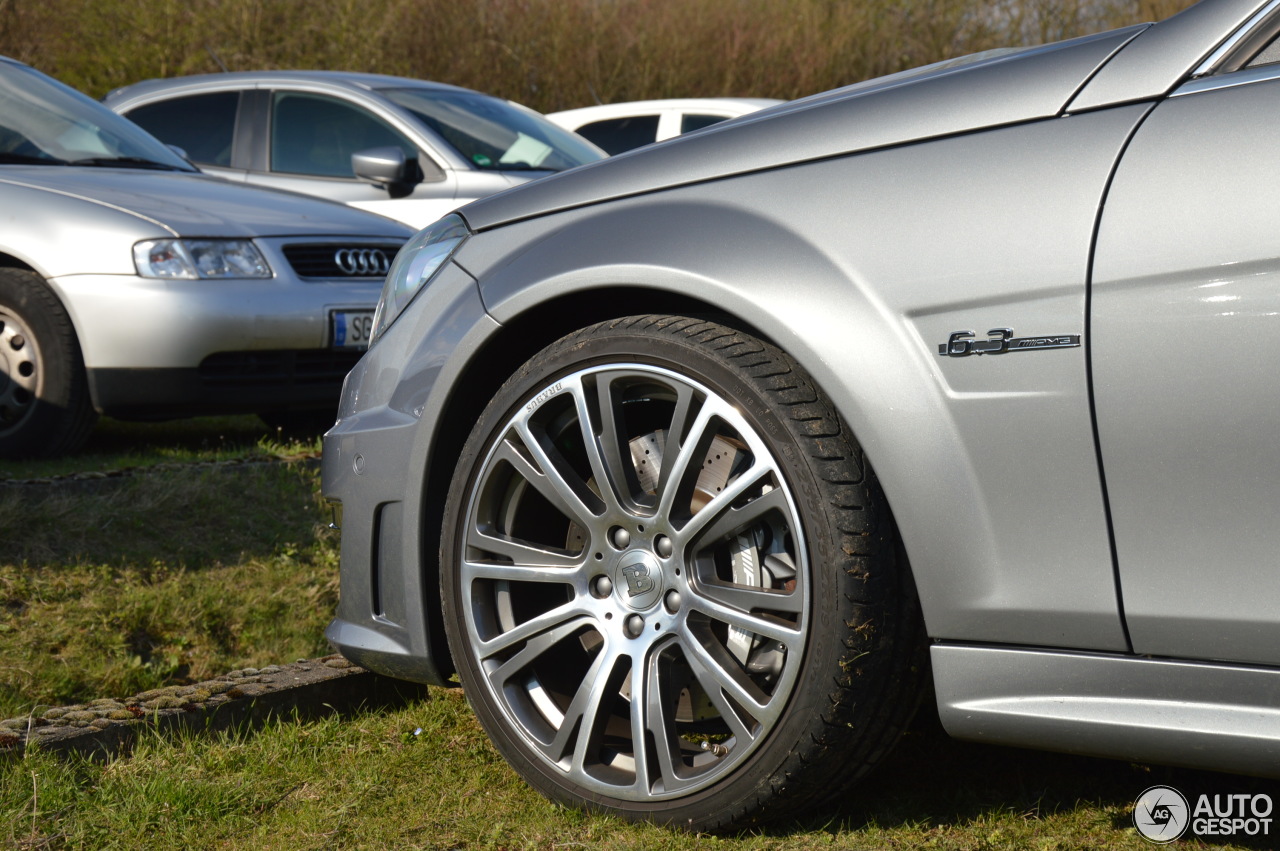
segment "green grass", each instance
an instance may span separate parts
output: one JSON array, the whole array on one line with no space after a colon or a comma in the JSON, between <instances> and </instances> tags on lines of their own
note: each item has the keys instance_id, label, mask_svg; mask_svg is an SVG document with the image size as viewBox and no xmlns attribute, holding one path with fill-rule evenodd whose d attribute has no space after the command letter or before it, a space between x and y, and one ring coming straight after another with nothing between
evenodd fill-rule
<instances>
[{"instance_id":1,"label":"green grass","mask_svg":"<svg viewBox=\"0 0 1280 851\"><path fill-rule=\"evenodd\" d=\"M1132 801L1149 785L1166 782L1186 791L1219 793L1267 791L1259 782L1200 772L1147 769L1122 763L952 742L927 717L917 724L873 779L852 790L843 805L806 819L735 837L704 837L562 809L543 799L515 776L488 743L459 692L433 688L432 698L397 711L303 723L276 723L256 733L168 741L154 736L143 741L131 757L104 765L37 754L0 765L0 842L19 848L154 849L512 849L828 849L928 848L943 851L1118 849L1152 848L1131 828ZM1177 847L1207 847L1191 841Z\"/></svg>"},{"instance_id":2,"label":"green grass","mask_svg":"<svg viewBox=\"0 0 1280 851\"><path fill-rule=\"evenodd\" d=\"M1265 792L1280 801L1280 784L1236 776L1150 767L952 741L927 709L883 766L834 808L739 837L705 837L563 809L550 803L521 781L493 750L458 690L432 689L431 699L397 710L204 736L145 736L129 756L102 763L32 751L0 759L0 847L31 849L504 849L857 849L918 848L963 851L1151 848L1132 830L1132 802L1151 785L1169 784L1189 795ZM151 427L112 426L83 456L56 465L0 466L12 478L61 475L91 463L95 469L145 468L113 481L0 487L0 718L21 714L39 706L114 696L328 652L320 634L337 600L337 549L317 497L318 467L307 461L157 468L156 458L193 461L299 456L307 445L277 441L252 422L236 419ZM1213 848L1268 848L1274 836L1250 845L1222 842Z\"/></svg>"}]
</instances>

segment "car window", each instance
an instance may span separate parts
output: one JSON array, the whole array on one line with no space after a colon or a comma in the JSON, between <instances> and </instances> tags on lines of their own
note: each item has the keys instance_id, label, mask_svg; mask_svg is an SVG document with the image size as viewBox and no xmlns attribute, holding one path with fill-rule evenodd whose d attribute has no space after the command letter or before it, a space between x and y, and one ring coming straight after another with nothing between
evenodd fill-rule
<instances>
[{"instance_id":1,"label":"car window","mask_svg":"<svg viewBox=\"0 0 1280 851\"><path fill-rule=\"evenodd\" d=\"M0 164L27 164L150 167L188 171L192 167L143 129L83 94L20 63L0 60Z\"/></svg>"},{"instance_id":2,"label":"car window","mask_svg":"<svg viewBox=\"0 0 1280 851\"><path fill-rule=\"evenodd\" d=\"M1193 78L1202 78L1211 73L1216 75L1229 74L1237 71L1280 63L1280 11L1275 8L1274 0L1244 27L1230 38L1193 73Z\"/></svg>"},{"instance_id":3,"label":"car window","mask_svg":"<svg viewBox=\"0 0 1280 851\"><path fill-rule=\"evenodd\" d=\"M238 92L218 92L181 97L141 106L126 113L127 117L164 142L182 148L190 159L197 164L230 167L231 156L240 96Z\"/></svg>"},{"instance_id":4,"label":"car window","mask_svg":"<svg viewBox=\"0 0 1280 851\"><path fill-rule=\"evenodd\" d=\"M697 114L684 114L681 119L681 134L686 133L706 127L726 120L726 116L719 115Z\"/></svg>"},{"instance_id":5,"label":"car window","mask_svg":"<svg viewBox=\"0 0 1280 851\"><path fill-rule=\"evenodd\" d=\"M354 178L350 155L363 150L386 146L400 147L408 158L418 158L417 147L389 124L365 110L335 98L298 92L276 92L273 97L271 119L271 167L273 171L317 176Z\"/></svg>"},{"instance_id":6,"label":"car window","mask_svg":"<svg viewBox=\"0 0 1280 851\"><path fill-rule=\"evenodd\" d=\"M379 89L380 94L407 111L442 138L477 169L503 171L538 170L559 171L602 159L602 154L576 136L531 110L495 97L463 90L404 87Z\"/></svg>"},{"instance_id":7,"label":"car window","mask_svg":"<svg viewBox=\"0 0 1280 851\"><path fill-rule=\"evenodd\" d=\"M1248 62L1246 67L1255 67L1280 62L1280 38L1275 38L1255 56Z\"/></svg>"},{"instance_id":8,"label":"car window","mask_svg":"<svg viewBox=\"0 0 1280 851\"><path fill-rule=\"evenodd\" d=\"M656 140L659 120L659 115L645 115L601 120L589 123L578 128L576 132L612 155L651 143Z\"/></svg>"}]
</instances>

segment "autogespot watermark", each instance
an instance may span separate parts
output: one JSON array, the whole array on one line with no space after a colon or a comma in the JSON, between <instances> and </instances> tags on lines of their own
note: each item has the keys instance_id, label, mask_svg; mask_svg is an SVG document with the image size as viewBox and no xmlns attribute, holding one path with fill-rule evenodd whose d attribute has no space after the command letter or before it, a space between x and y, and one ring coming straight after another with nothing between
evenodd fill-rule
<instances>
[{"instance_id":1,"label":"autogespot watermark","mask_svg":"<svg viewBox=\"0 0 1280 851\"><path fill-rule=\"evenodd\" d=\"M1273 802L1268 794L1200 794L1193 804L1178 790L1168 786L1153 786L1144 791L1135 802L1133 817L1135 827L1141 836L1156 844L1170 843L1188 833L1198 837L1271 836Z\"/></svg>"}]
</instances>

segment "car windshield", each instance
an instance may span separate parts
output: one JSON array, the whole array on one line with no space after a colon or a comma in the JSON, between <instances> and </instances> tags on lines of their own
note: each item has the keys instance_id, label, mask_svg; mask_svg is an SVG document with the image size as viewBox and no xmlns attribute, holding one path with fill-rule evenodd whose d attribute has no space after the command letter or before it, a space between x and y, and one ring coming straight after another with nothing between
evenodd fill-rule
<instances>
[{"instance_id":1,"label":"car windshield","mask_svg":"<svg viewBox=\"0 0 1280 851\"><path fill-rule=\"evenodd\" d=\"M101 104L65 85L27 66L0 60L0 164L119 166L134 168L157 168L190 171L192 167L161 142Z\"/></svg>"},{"instance_id":2,"label":"car windshield","mask_svg":"<svg viewBox=\"0 0 1280 851\"><path fill-rule=\"evenodd\" d=\"M604 158L604 154L574 134L559 127L536 113L495 97L469 92L406 87L380 90L386 98L411 113L443 138L478 169L504 171L531 170L560 171Z\"/></svg>"}]
</instances>

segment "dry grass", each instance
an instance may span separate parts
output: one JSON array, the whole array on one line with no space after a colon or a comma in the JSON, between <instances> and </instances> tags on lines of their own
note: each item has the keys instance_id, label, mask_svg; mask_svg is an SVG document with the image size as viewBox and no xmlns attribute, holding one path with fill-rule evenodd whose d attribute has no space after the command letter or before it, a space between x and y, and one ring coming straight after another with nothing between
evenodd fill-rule
<instances>
[{"instance_id":1,"label":"dry grass","mask_svg":"<svg viewBox=\"0 0 1280 851\"><path fill-rule=\"evenodd\" d=\"M1191 3L1186 0L664 0L305 0L0 0L0 52L31 63L96 97L140 79L196 73L271 68L325 68L393 73L454 83L508 97L545 112L595 103L674 96L763 96L795 98L891 72L996 46L1040 43L1166 17Z\"/></svg>"}]
</instances>

